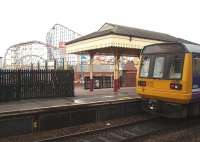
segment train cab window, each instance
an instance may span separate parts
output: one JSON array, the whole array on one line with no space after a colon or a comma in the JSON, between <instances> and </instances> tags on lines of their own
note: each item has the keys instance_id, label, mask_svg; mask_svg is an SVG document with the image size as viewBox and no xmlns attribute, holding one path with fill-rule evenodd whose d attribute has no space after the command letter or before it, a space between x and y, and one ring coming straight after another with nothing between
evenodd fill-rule
<instances>
[{"instance_id":1,"label":"train cab window","mask_svg":"<svg viewBox=\"0 0 200 142\"><path fill-rule=\"evenodd\" d=\"M180 79L182 75L183 60L183 56L177 55L172 56L170 58L170 62L169 75L169 79Z\"/></svg>"},{"instance_id":2,"label":"train cab window","mask_svg":"<svg viewBox=\"0 0 200 142\"><path fill-rule=\"evenodd\" d=\"M144 56L142 59L141 64L140 77L148 77L149 73L150 61L150 57L148 56Z\"/></svg>"},{"instance_id":3,"label":"train cab window","mask_svg":"<svg viewBox=\"0 0 200 142\"><path fill-rule=\"evenodd\" d=\"M165 57L156 57L155 60L154 68L153 75L154 78L162 78L164 73L164 67Z\"/></svg>"}]
</instances>

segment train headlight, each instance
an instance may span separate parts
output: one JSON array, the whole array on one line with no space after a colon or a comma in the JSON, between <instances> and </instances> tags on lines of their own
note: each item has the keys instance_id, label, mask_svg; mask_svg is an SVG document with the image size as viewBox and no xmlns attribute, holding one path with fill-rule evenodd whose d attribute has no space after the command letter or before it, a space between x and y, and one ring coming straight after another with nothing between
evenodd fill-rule
<instances>
[{"instance_id":1,"label":"train headlight","mask_svg":"<svg viewBox=\"0 0 200 142\"><path fill-rule=\"evenodd\" d=\"M146 86L146 81L138 81L138 86L144 86L142 87Z\"/></svg>"},{"instance_id":2,"label":"train headlight","mask_svg":"<svg viewBox=\"0 0 200 142\"><path fill-rule=\"evenodd\" d=\"M178 83L171 83L170 86L171 89L180 90L182 89L182 85Z\"/></svg>"}]
</instances>

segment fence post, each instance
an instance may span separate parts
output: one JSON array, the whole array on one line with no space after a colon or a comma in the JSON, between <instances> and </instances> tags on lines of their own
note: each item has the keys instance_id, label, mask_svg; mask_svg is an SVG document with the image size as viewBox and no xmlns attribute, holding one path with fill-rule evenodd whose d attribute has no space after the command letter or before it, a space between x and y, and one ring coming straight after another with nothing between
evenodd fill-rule
<instances>
[{"instance_id":1,"label":"fence post","mask_svg":"<svg viewBox=\"0 0 200 142\"><path fill-rule=\"evenodd\" d=\"M46 59L45 62L45 70L48 70L48 63Z\"/></svg>"},{"instance_id":2,"label":"fence post","mask_svg":"<svg viewBox=\"0 0 200 142\"><path fill-rule=\"evenodd\" d=\"M40 68L40 64L38 60L37 67L38 65L38 71Z\"/></svg>"},{"instance_id":3,"label":"fence post","mask_svg":"<svg viewBox=\"0 0 200 142\"><path fill-rule=\"evenodd\" d=\"M62 67L63 65L63 69L64 71L65 67L64 68L65 64L64 60L65 62L64 57L62 63L63 63Z\"/></svg>"},{"instance_id":4,"label":"fence post","mask_svg":"<svg viewBox=\"0 0 200 142\"><path fill-rule=\"evenodd\" d=\"M16 98L18 101L20 99L21 91L21 72L19 69L17 72L17 80L16 84L17 82L16 86L17 84L16 89L17 89Z\"/></svg>"},{"instance_id":5,"label":"fence post","mask_svg":"<svg viewBox=\"0 0 200 142\"><path fill-rule=\"evenodd\" d=\"M56 60L56 59L54 59L54 70L56 70L56 65L57 67Z\"/></svg>"}]
</instances>

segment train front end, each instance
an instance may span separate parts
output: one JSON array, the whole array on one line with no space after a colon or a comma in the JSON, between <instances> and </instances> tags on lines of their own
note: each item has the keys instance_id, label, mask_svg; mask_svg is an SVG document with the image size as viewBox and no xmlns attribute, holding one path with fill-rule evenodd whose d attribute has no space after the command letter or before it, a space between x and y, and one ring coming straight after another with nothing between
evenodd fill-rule
<instances>
[{"instance_id":1,"label":"train front end","mask_svg":"<svg viewBox=\"0 0 200 142\"><path fill-rule=\"evenodd\" d=\"M145 47L141 53L141 57L140 66L137 76L137 82L136 91L142 98L142 105L144 110L161 115L168 117L185 117L187 114L187 105L191 100L192 96L191 92L192 88L192 54L186 51L184 45L177 43L162 43L160 44L150 45Z\"/></svg>"}]
</instances>

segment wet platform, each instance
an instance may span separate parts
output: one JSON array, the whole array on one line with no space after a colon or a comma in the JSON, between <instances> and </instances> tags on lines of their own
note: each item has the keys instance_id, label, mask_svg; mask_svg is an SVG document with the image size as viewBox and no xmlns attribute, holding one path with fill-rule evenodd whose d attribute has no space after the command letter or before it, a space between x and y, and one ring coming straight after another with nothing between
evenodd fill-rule
<instances>
[{"instance_id":1,"label":"wet platform","mask_svg":"<svg viewBox=\"0 0 200 142\"><path fill-rule=\"evenodd\" d=\"M124 89L124 90L128 90L127 92L123 91L116 94L116 93L111 92L111 89L97 90L97 92L93 94L88 94L90 93L85 91L82 95L80 93L74 97L58 98L49 98L37 99L23 100L15 102L11 102L1 103L0 106L0 117L15 115L18 115L43 112L51 110L58 110L75 108L80 107L90 107L96 105L116 104L119 103L126 101L134 101L140 97L134 93L134 90L130 90L133 88Z\"/></svg>"},{"instance_id":2,"label":"wet platform","mask_svg":"<svg viewBox=\"0 0 200 142\"><path fill-rule=\"evenodd\" d=\"M75 97L57 98L34 99L24 100L14 102L0 103L0 137L30 133L33 133L46 130L55 129L77 125L113 119L130 116L136 113L141 112L140 103L140 97L134 93L134 91L131 87L123 91L118 93L114 93L110 90L98 90L97 93L90 94L86 92L78 94Z\"/></svg>"},{"instance_id":3,"label":"wet platform","mask_svg":"<svg viewBox=\"0 0 200 142\"><path fill-rule=\"evenodd\" d=\"M92 92L94 93L91 93L87 90L84 89L80 87L76 87L75 90L75 95L78 96L91 95L95 95L110 94L116 94L113 92L113 88L96 89ZM119 94L123 94L136 95L135 91L135 87L122 87L121 89L120 87Z\"/></svg>"}]
</instances>

